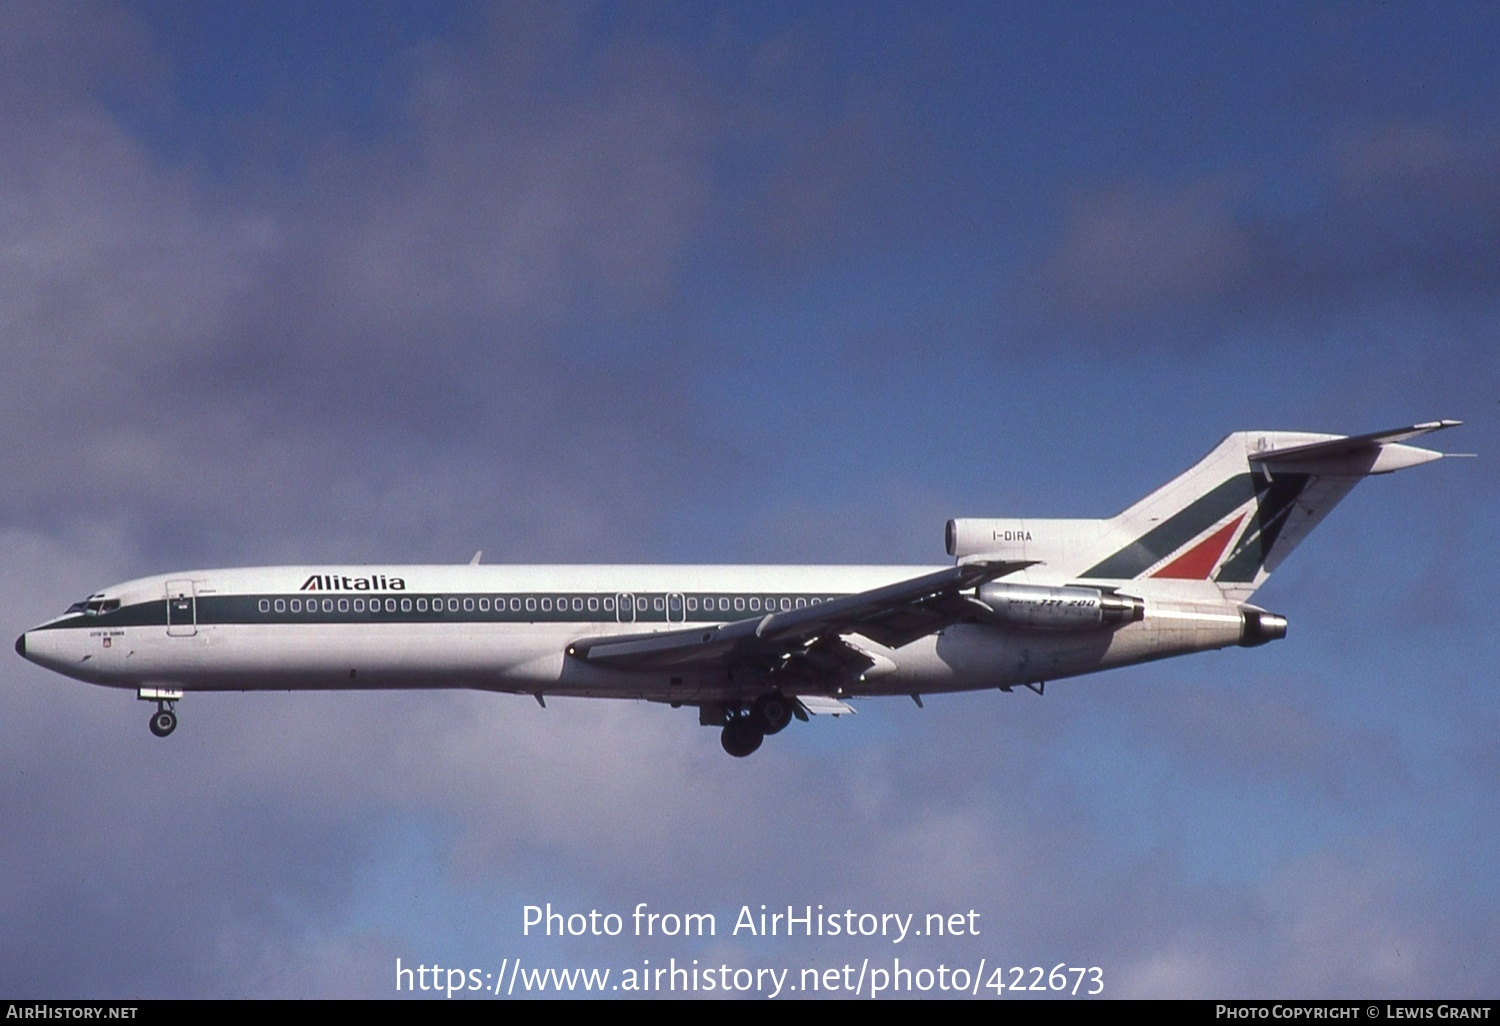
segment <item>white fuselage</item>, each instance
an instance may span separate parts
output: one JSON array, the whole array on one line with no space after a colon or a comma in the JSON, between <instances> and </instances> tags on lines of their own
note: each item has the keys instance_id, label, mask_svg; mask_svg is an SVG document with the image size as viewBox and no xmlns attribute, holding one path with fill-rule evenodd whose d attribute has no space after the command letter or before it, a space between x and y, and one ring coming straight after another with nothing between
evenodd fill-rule
<instances>
[{"instance_id":1,"label":"white fuselage","mask_svg":"<svg viewBox=\"0 0 1500 1026\"><path fill-rule=\"evenodd\" d=\"M799 609L930 573L931 566L439 566L284 567L195 571L134 580L92 595L87 608L50 621L24 634L16 647L33 662L78 679L105 686L181 690L469 688L518 693L628 698L685 703L732 700L746 688L721 669L631 670L597 666L568 656L568 646L578 638L684 629ZM1238 644L1243 634L1239 608L1224 604L1151 603L1143 621L1109 629L1038 631L988 624L958 624L894 650L855 635L854 640L874 664L840 691L848 696L930 693L1033 683L1176 654Z\"/></svg>"}]
</instances>

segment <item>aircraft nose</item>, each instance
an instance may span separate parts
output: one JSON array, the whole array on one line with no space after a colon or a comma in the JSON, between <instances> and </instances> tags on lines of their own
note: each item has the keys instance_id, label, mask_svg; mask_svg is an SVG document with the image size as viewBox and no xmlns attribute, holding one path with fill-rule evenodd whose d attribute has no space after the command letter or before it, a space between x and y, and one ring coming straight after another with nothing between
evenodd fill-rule
<instances>
[{"instance_id":1,"label":"aircraft nose","mask_svg":"<svg viewBox=\"0 0 1500 1026\"><path fill-rule=\"evenodd\" d=\"M18 655L24 658L26 655L26 636L24 633L17 638L15 646Z\"/></svg>"}]
</instances>

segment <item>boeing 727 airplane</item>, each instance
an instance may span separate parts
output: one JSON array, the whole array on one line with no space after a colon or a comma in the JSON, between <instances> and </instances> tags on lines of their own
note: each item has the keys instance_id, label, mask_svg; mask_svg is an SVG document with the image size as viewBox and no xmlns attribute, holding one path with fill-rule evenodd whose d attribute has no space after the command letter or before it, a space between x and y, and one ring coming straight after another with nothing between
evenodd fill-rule
<instances>
[{"instance_id":1,"label":"boeing 727 airplane","mask_svg":"<svg viewBox=\"0 0 1500 1026\"><path fill-rule=\"evenodd\" d=\"M850 698L937 693L1022 686L1041 692L1045 682L1181 654L1264 643L1285 637L1286 620L1247 601L1284 558L1362 478L1431 462L1445 454L1403 443L1460 422L1440 421L1358 436L1260 431L1232 433L1191 469L1110 519L955 519L946 525L949 566L576 566L478 565L278 567L187 571L135 580L101 590L18 638L15 650L32 662L85 682L127 689L156 704L150 730L163 738L176 727L175 704L187 691L333 689L469 688L529 695L628 698L696 708L700 724L721 728L724 750L745 757L796 718L851 712Z\"/></svg>"}]
</instances>

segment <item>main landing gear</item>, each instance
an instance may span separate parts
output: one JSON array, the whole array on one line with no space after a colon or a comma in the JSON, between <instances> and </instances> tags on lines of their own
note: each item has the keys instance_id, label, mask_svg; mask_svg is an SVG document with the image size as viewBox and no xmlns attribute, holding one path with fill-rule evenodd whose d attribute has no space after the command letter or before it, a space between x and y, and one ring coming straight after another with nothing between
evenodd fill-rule
<instances>
[{"instance_id":1,"label":"main landing gear","mask_svg":"<svg viewBox=\"0 0 1500 1026\"><path fill-rule=\"evenodd\" d=\"M729 755L740 758L750 755L760 747L765 737L779 732L789 724L796 713L795 700L773 691L746 708L724 710L721 745Z\"/></svg>"},{"instance_id":2,"label":"main landing gear","mask_svg":"<svg viewBox=\"0 0 1500 1026\"><path fill-rule=\"evenodd\" d=\"M748 716L741 715L732 719L724 726L721 738L722 747L729 755L740 758L750 755L760 747L765 735L758 725Z\"/></svg>"},{"instance_id":3,"label":"main landing gear","mask_svg":"<svg viewBox=\"0 0 1500 1026\"><path fill-rule=\"evenodd\" d=\"M138 700L155 701L158 709L152 714L149 724L152 734L158 737L168 737L177 727L177 717L174 710L176 702L182 698L182 691L150 688L143 688L138 690Z\"/></svg>"},{"instance_id":4,"label":"main landing gear","mask_svg":"<svg viewBox=\"0 0 1500 1026\"><path fill-rule=\"evenodd\" d=\"M174 731L177 725L177 718L175 712L168 707L169 703L163 702L157 712L152 715L150 722L150 730L156 737L166 737Z\"/></svg>"}]
</instances>

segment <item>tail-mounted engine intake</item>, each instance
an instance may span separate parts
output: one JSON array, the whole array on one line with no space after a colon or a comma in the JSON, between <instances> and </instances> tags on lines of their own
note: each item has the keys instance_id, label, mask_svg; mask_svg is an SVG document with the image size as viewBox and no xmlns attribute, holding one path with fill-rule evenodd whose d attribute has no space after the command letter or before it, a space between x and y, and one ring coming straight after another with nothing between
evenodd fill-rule
<instances>
[{"instance_id":1,"label":"tail-mounted engine intake","mask_svg":"<svg viewBox=\"0 0 1500 1026\"><path fill-rule=\"evenodd\" d=\"M1097 589L1077 587L1051 587L991 582L978 587L976 594L978 601L990 610L997 622L1011 625L1049 629L1085 629L1129 623L1143 619L1145 611L1142 600L1135 597L1104 593Z\"/></svg>"}]
</instances>

